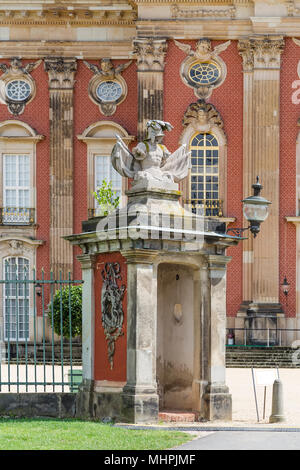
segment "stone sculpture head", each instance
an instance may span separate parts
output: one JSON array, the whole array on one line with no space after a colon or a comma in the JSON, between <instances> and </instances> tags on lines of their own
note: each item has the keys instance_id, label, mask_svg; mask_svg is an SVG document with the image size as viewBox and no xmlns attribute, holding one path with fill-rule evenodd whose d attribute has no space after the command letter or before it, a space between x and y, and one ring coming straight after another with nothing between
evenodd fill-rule
<instances>
[{"instance_id":1,"label":"stone sculpture head","mask_svg":"<svg viewBox=\"0 0 300 470\"><path fill-rule=\"evenodd\" d=\"M163 140L164 136L164 132L162 131L168 130L168 131L172 129L172 125L170 123L162 121L156 120L151 120L146 123L147 130L147 139L145 140L150 140L153 144L155 141L159 143Z\"/></svg>"},{"instance_id":2,"label":"stone sculpture head","mask_svg":"<svg viewBox=\"0 0 300 470\"><path fill-rule=\"evenodd\" d=\"M209 52L211 52L211 42L209 39L203 38L198 41L196 47L197 54L200 56L202 55L206 55Z\"/></svg>"},{"instance_id":3,"label":"stone sculpture head","mask_svg":"<svg viewBox=\"0 0 300 470\"><path fill-rule=\"evenodd\" d=\"M110 59L108 58L104 58L101 60L100 67L101 65L101 70L106 73L112 71L114 67Z\"/></svg>"}]
</instances>

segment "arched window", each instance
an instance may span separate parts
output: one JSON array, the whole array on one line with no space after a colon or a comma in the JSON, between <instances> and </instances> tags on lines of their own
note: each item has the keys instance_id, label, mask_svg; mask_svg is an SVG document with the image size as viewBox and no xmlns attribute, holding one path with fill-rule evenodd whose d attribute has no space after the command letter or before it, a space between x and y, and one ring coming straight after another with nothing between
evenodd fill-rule
<instances>
[{"instance_id":1,"label":"arched window","mask_svg":"<svg viewBox=\"0 0 300 470\"><path fill-rule=\"evenodd\" d=\"M29 279L29 260L22 257L9 257L4 260L4 279L7 281L4 286L4 313L5 335L5 340L20 341L29 340L29 283L15 283L10 281L19 281Z\"/></svg>"},{"instance_id":2,"label":"arched window","mask_svg":"<svg viewBox=\"0 0 300 470\"><path fill-rule=\"evenodd\" d=\"M198 133L192 137L190 145L191 155L191 161L192 165L190 177L190 194L192 207L203 206L205 216L220 216L222 212L221 203L219 197L219 144L217 138L211 133Z\"/></svg>"}]
</instances>

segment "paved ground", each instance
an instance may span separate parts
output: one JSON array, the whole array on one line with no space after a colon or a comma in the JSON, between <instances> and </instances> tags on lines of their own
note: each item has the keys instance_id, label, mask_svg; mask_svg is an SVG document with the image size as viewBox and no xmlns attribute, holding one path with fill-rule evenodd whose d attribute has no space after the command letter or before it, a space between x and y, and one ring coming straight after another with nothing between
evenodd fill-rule
<instances>
[{"instance_id":1,"label":"paved ground","mask_svg":"<svg viewBox=\"0 0 300 470\"><path fill-rule=\"evenodd\" d=\"M165 423L161 427L192 429L199 431L214 430L222 428L229 430L232 428L245 428L249 429L254 428L267 430L269 429L300 428L300 369L279 369L279 376L283 383L284 397L284 408L286 420L284 423L269 424L269 418L271 414L272 398L272 386L267 386L266 403L266 416L263 420L264 386L257 386L258 406L259 410L260 422L257 421L257 417L253 387L251 369L238 369L230 368L226 370L226 381L232 395L233 409L233 418L232 422L228 422L180 423Z\"/></svg>"},{"instance_id":2,"label":"paved ground","mask_svg":"<svg viewBox=\"0 0 300 470\"><path fill-rule=\"evenodd\" d=\"M257 386L258 402L260 418L260 422L257 424L257 419L253 389L251 369L236 369L230 368L226 370L227 378L227 383L232 394L233 408L233 421L230 423L217 423L218 427L223 426L246 427L244 426L285 427L300 427L300 369L280 369L279 372L284 388L284 402L286 422L282 424L270 425L268 420L271 413L272 391L272 386L267 386L267 397L266 416L265 420L262 419L263 409L263 400L264 386ZM55 381L60 382L63 376L66 383L69 366L65 366L63 370L60 366L55 366ZM51 383L53 373L51 365L46 365L46 381ZM8 373L7 365L2 364L1 368L1 380L6 382ZM43 383L44 381L44 370L43 366L37 366L37 372L38 380ZM19 366L19 373L20 380L25 380L26 376L26 370L25 366ZM17 380L17 366L11 365L11 381ZM28 366L28 377L29 381L34 379L34 366ZM210 426L216 427L216 423L211 424L207 423L197 423L197 427L201 426L205 427ZM50 392L54 389L49 384L45 390ZM39 386L38 391L44 391L44 386ZM3 386L1 391L6 393L7 387ZM25 387L20 387L20 392L25 391ZM55 390L57 392L61 390L58 385ZM76 364L73 369L81 369ZM10 391L16 391L16 387L12 387ZM34 391L34 387L30 387L28 391ZM189 427L189 422L184 424ZM177 423L171 423L173 427ZM64 391L68 391L66 386ZM178 422L178 426L183 425Z\"/></svg>"},{"instance_id":3,"label":"paved ground","mask_svg":"<svg viewBox=\"0 0 300 470\"><path fill-rule=\"evenodd\" d=\"M175 449L180 451L191 450L300 450L300 432L258 432L252 431L248 432L238 431L218 431L216 432L208 433L204 436L178 447Z\"/></svg>"},{"instance_id":4,"label":"paved ground","mask_svg":"<svg viewBox=\"0 0 300 470\"><path fill-rule=\"evenodd\" d=\"M227 384L232 395L233 409L233 421L236 425L257 424L257 419L254 395L253 389L251 369L226 369L227 380ZM285 425L300 427L300 369L279 369L279 375L283 384L284 396L284 408L286 417L286 421ZM271 414L272 398L272 386L267 386L266 407L266 416L265 420L262 419L263 413L263 402L264 386L257 386L258 404L260 420L260 424L268 423Z\"/></svg>"}]
</instances>

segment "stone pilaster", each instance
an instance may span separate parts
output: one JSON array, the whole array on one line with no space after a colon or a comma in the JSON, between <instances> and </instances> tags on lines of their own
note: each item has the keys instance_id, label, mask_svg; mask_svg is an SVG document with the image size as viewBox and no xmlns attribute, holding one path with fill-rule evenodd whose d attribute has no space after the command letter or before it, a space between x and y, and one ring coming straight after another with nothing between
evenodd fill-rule
<instances>
[{"instance_id":1,"label":"stone pilaster","mask_svg":"<svg viewBox=\"0 0 300 470\"><path fill-rule=\"evenodd\" d=\"M146 122L150 119L156 119L163 120L163 102L164 68L165 64L164 61L167 49L167 42L165 39L143 38L138 38L133 41L134 53L137 59L138 81L138 140L142 140L145 136L144 133L146 126Z\"/></svg>"},{"instance_id":2,"label":"stone pilaster","mask_svg":"<svg viewBox=\"0 0 300 470\"><path fill-rule=\"evenodd\" d=\"M262 224L260 233L254 241L248 241L244 246L244 267L243 296L244 303L251 302L256 305L255 309L260 310L259 305L267 306L269 310L280 311L279 300L279 122L280 100L280 77L281 55L284 48L284 41L282 37L262 37L246 39L239 42L239 48L244 64L244 196L251 195L251 185L255 180L256 175L260 175L260 180L263 186L263 196L272 202L268 219Z\"/></svg>"},{"instance_id":3,"label":"stone pilaster","mask_svg":"<svg viewBox=\"0 0 300 470\"><path fill-rule=\"evenodd\" d=\"M94 369L95 349L94 345L95 339L95 299L94 276L94 272L96 260L96 255L81 255L77 258L81 264L83 284L82 289L82 364L83 380L77 397L76 416L80 418L86 418L94 415L92 406L93 402L94 380Z\"/></svg>"},{"instance_id":4,"label":"stone pilaster","mask_svg":"<svg viewBox=\"0 0 300 470\"><path fill-rule=\"evenodd\" d=\"M153 262L158 252L148 250L121 251L127 262L127 296L128 300L127 311L127 382L123 390L124 412L124 419L132 423L156 421L158 413L158 399L156 379L156 354L157 320L156 316L157 310L157 280L154 271Z\"/></svg>"},{"instance_id":5,"label":"stone pilaster","mask_svg":"<svg viewBox=\"0 0 300 470\"><path fill-rule=\"evenodd\" d=\"M201 361L201 386L202 404L201 408L202 412L202 417L209 420L232 420L232 400L225 379L226 366L225 362L226 320L226 267L231 258L219 255L217 256L210 255L205 258L205 262L201 272L202 296L201 327L202 354Z\"/></svg>"},{"instance_id":6,"label":"stone pilaster","mask_svg":"<svg viewBox=\"0 0 300 470\"><path fill-rule=\"evenodd\" d=\"M253 131L253 68L254 62L252 45L251 40L248 39L239 41L238 46L240 55L242 56L243 62L244 83L243 106L243 198L249 197L251 186L255 180L253 172L253 137L252 139ZM248 240L243 241L243 299L249 301L252 297L252 286L253 250L253 238L249 236Z\"/></svg>"},{"instance_id":7,"label":"stone pilaster","mask_svg":"<svg viewBox=\"0 0 300 470\"><path fill-rule=\"evenodd\" d=\"M73 92L75 80L74 79L77 66L76 59L70 58L64 58L50 57L45 59L45 69L48 73L49 79L50 105L49 115L50 123L50 265L54 272L55 277L59 276L60 269L64 278L67 274L69 270L72 272L73 264L73 251L72 247L69 243L62 239L62 237L73 233Z\"/></svg>"}]
</instances>

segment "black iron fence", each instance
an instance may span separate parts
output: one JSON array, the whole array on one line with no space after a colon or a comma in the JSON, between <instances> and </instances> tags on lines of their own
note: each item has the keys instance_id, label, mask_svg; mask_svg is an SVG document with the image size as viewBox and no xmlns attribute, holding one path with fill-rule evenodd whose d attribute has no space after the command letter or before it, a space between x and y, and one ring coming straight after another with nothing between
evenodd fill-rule
<instances>
[{"instance_id":1,"label":"black iron fence","mask_svg":"<svg viewBox=\"0 0 300 470\"><path fill-rule=\"evenodd\" d=\"M81 306L81 289L77 287L82 284L83 280L72 280L70 273L67 279L63 279L61 272L58 279L54 279L53 273L46 279L44 271L38 279L35 270L29 273L26 264L18 265L15 257L6 262L4 280L0 280L2 299L2 323L0 339L0 392L7 392L14 391L18 392L59 391L76 391L78 384L81 380L81 348L80 337L73 338L77 331L73 321L79 322L74 316L74 310Z\"/></svg>"},{"instance_id":2,"label":"black iron fence","mask_svg":"<svg viewBox=\"0 0 300 470\"><path fill-rule=\"evenodd\" d=\"M226 346L263 346L267 347L284 346L291 346L285 343L296 340L297 332L300 339L300 329L276 328L226 328Z\"/></svg>"}]
</instances>

